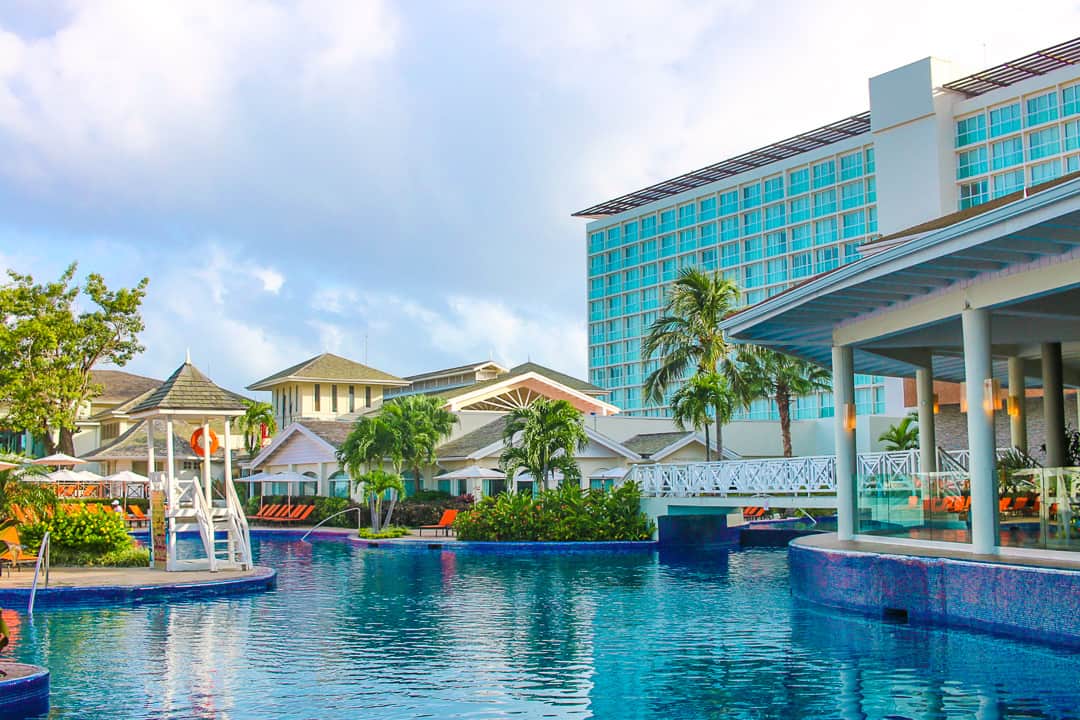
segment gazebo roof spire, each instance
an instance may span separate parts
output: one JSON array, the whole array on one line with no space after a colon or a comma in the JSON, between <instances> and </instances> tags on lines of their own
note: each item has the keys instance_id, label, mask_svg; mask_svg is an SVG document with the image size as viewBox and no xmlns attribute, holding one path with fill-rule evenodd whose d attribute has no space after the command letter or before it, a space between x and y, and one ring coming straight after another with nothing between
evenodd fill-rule
<instances>
[{"instance_id":1,"label":"gazebo roof spire","mask_svg":"<svg viewBox=\"0 0 1080 720\"><path fill-rule=\"evenodd\" d=\"M231 415L242 414L246 409L244 398L215 384L190 362L190 352L185 362L160 386L129 412L132 416L171 412L186 413L200 413L212 415Z\"/></svg>"}]
</instances>

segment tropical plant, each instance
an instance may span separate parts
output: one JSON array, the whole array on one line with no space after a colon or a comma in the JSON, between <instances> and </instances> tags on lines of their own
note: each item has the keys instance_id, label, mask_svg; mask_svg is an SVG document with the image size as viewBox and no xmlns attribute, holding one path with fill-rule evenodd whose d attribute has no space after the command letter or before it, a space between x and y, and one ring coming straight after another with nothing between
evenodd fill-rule
<instances>
[{"instance_id":1,"label":"tropical plant","mask_svg":"<svg viewBox=\"0 0 1080 720\"><path fill-rule=\"evenodd\" d=\"M883 443L887 451L898 451L916 449L919 445L918 417L915 413L911 413L879 435L878 440Z\"/></svg>"},{"instance_id":2,"label":"tropical plant","mask_svg":"<svg viewBox=\"0 0 1080 720\"><path fill-rule=\"evenodd\" d=\"M524 407L515 408L508 414L503 434L506 447L500 458L500 467L508 479L514 478L518 471L528 472L538 486L549 488L554 486L556 471L561 472L567 482L580 481L580 470L574 458L575 451L584 449L588 442L584 426L583 414L567 401L541 398Z\"/></svg>"},{"instance_id":3,"label":"tropical plant","mask_svg":"<svg viewBox=\"0 0 1080 720\"><path fill-rule=\"evenodd\" d=\"M698 373L693 376L676 391L671 400L672 417L679 430L686 430L687 426L704 430L706 450L705 458L708 463L710 458L709 425L714 419L717 426L721 427L731 421L735 408L735 399L725 378L716 373Z\"/></svg>"},{"instance_id":4,"label":"tropical plant","mask_svg":"<svg viewBox=\"0 0 1080 720\"><path fill-rule=\"evenodd\" d=\"M124 518L116 512L91 513L85 511L69 512L59 510L40 521L18 527L20 539L28 548L37 548L46 532L50 533L51 561L58 565L81 565L146 566L149 561L148 550L137 546L128 532Z\"/></svg>"},{"instance_id":5,"label":"tropical plant","mask_svg":"<svg viewBox=\"0 0 1080 720\"><path fill-rule=\"evenodd\" d=\"M362 417L357 420L349 434L337 451L336 456L341 466L355 482L368 470L382 466L385 461L389 460L397 471L403 462L395 429L379 415Z\"/></svg>"},{"instance_id":6,"label":"tropical plant","mask_svg":"<svg viewBox=\"0 0 1080 720\"><path fill-rule=\"evenodd\" d=\"M445 408L445 403L435 396L413 395L393 400L383 405L378 417L389 426L396 438L397 448L396 456L400 458L402 465L411 470L416 491L420 491L421 465L434 465L436 447L451 434L454 426L458 421L456 416Z\"/></svg>"},{"instance_id":7,"label":"tropical plant","mask_svg":"<svg viewBox=\"0 0 1080 720\"><path fill-rule=\"evenodd\" d=\"M13 524L16 520L11 507L17 506L30 510L35 516L42 517L55 511L57 500L54 490L43 483L27 482L28 478L37 475L44 475L46 471L42 466L23 464L18 467L0 472L0 526ZM0 458L10 462L21 462L24 458Z\"/></svg>"},{"instance_id":8,"label":"tropical plant","mask_svg":"<svg viewBox=\"0 0 1080 720\"><path fill-rule=\"evenodd\" d=\"M660 365L646 377L643 388L644 400L661 405L668 390L691 373L720 373L727 377L731 388L741 400L741 384L735 368L729 361L730 347L719 325L722 320L735 309L739 287L716 272L709 273L693 268L684 268L671 286L661 316L650 325L642 345L643 357L650 359L657 358ZM722 448L721 433L717 427L717 446ZM721 408L715 407L713 416L721 416Z\"/></svg>"},{"instance_id":9,"label":"tropical plant","mask_svg":"<svg viewBox=\"0 0 1080 720\"><path fill-rule=\"evenodd\" d=\"M379 467L366 472L357 479L357 484L368 501L371 519L371 532L378 533L390 526L391 519L399 496L405 493L403 480L399 474L387 472ZM384 516L382 511L383 503L387 498L389 502Z\"/></svg>"},{"instance_id":10,"label":"tropical plant","mask_svg":"<svg viewBox=\"0 0 1080 720\"><path fill-rule=\"evenodd\" d=\"M249 455L254 455L260 446L263 426L271 436L277 432L277 425L274 413L273 406L269 403L258 401L245 401L246 407L244 415L240 416L237 421L238 428L244 435L246 449Z\"/></svg>"},{"instance_id":11,"label":"tropical plant","mask_svg":"<svg viewBox=\"0 0 1080 720\"><path fill-rule=\"evenodd\" d=\"M92 370L101 362L121 367L143 350L137 336L145 327L139 311L149 282L145 277L135 287L109 290L100 274L89 274L83 287L72 283L78 265L72 263L55 283L37 284L31 276L8 271L9 282L0 285L0 407L5 407L4 427L28 431L43 440L49 453L58 451L74 455L73 435L78 412L103 389L92 380ZM55 431L59 441L52 439Z\"/></svg>"},{"instance_id":12,"label":"tropical plant","mask_svg":"<svg viewBox=\"0 0 1080 720\"><path fill-rule=\"evenodd\" d=\"M742 346L737 354L738 370L744 390L744 398L748 400L764 398L773 400L777 407L779 417L784 457L791 457L793 453L791 435L791 405L796 397L831 388L831 374L819 365L782 353L758 346Z\"/></svg>"}]
</instances>

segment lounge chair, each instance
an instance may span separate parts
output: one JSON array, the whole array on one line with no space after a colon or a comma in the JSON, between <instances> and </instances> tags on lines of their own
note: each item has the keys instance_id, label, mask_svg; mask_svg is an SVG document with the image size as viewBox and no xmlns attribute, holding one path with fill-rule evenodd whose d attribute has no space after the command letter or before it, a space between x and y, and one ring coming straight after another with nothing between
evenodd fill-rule
<instances>
[{"instance_id":1,"label":"lounge chair","mask_svg":"<svg viewBox=\"0 0 1080 720\"><path fill-rule=\"evenodd\" d=\"M251 516L251 519L263 520L273 516L279 513L283 506L279 504L273 504L268 506L266 505L261 506L259 510L256 514Z\"/></svg>"},{"instance_id":2,"label":"lounge chair","mask_svg":"<svg viewBox=\"0 0 1080 720\"><path fill-rule=\"evenodd\" d=\"M286 512L280 514L273 517L263 518L273 522L293 522L299 519L300 516L307 506L303 505L298 505L289 507Z\"/></svg>"},{"instance_id":3,"label":"lounge chair","mask_svg":"<svg viewBox=\"0 0 1080 720\"><path fill-rule=\"evenodd\" d=\"M6 548L0 552L0 564L4 563L8 564L9 576L11 567L17 568L25 564L36 564L37 557L32 553L27 552L27 548L23 545L17 531L13 526L0 531L0 541Z\"/></svg>"},{"instance_id":4,"label":"lounge chair","mask_svg":"<svg viewBox=\"0 0 1080 720\"><path fill-rule=\"evenodd\" d=\"M127 510L126 518L132 525L143 524L149 525L149 517L145 514L139 506L133 505L128 505Z\"/></svg>"},{"instance_id":5,"label":"lounge chair","mask_svg":"<svg viewBox=\"0 0 1080 720\"><path fill-rule=\"evenodd\" d=\"M432 529L437 534L440 529L448 536L453 524L456 519L458 512L457 510L449 509L444 511L438 523L431 525L421 525L418 532L422 537L424 529Z\"/></svg>"}]
</instances>

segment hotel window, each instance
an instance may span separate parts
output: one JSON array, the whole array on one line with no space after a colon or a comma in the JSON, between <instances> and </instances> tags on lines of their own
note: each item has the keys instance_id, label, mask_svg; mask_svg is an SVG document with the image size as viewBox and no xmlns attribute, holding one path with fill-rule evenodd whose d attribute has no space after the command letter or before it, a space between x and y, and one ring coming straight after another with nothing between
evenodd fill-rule
<instances>
[{"instance_id":1,"label":"hotel window","mask_svg":"<svg viewBox=\"0 0 1080 720\"><path fill-rule=\"evenodd\" d=\"M722 219L720 222L720 237L721 241L733 240L739 238L739 221L737 216Z\"/></svg>"},{"instance_id":2,"label":"hotel window","mask_svg":"<svg viewBox=\"0 0 1080 720\"><path fill-rule=\"evenodd\" d=\"M981 113L978 115L957 121L956 126L956 147L962 147L972 143L981 141L986 139L986 125L985 116Z\"/></svg>"},{"instance_id":3,"label":"hotel window","mask_svg":"<svg viewBox=\"0 0 1080 720\"><path fill-rule=\"evenodd\" d=\"M696 223L695 203L692 203L678 207L678 228L684 228Z\"/></svg>"},{"instance_id":4,"label":"hotel window","mask_svg":"<svg viewBox=\"0 0 1080 720\"><path fill-rule=\"evenodd\" d=\"M787 263L786 259L782 258L768 261L766 268L766 284L772 284L787 281Z\"/></svg>"},{"instance_id":5,"label":"hotel window","mask_svg":"<svg viewBox=\"0 0 1080 720\"><path fill-rule=\"evenodd\" d=\"M641 244L642 249L641 260L644 262L657 259L657 243L655 239L646 241Z\"/></svg>"},{"instance_id":6,"label":"hotel window","mask_svg":"<svg viewBox=\"0 0 1080 720\"><path fill-rule=\"evenodd\" d=\"M996 137L1020 130L1021 125L1020 112L1020 107L1019 103L1012 104L990 110L989 117L989 133L990 137Z\"/></svg>"},{"instance_id":7,"label":"hotel window","mask_svg":"<svg viewBox=\"0 0 1080 720\"><path fill-rule=\"evenodd\" d=\"M1024 185L1024 172L1021 168L1011 171L993 176L993 196L997 198L1023 189Z\"/></svg>"},{"instance_id":8,"label":"hotel window","mask_svg":"<svg viewBox=\"0 0 1080 720\"><path fill-rule=\"evenodd\" d=\"M677 275L677 268L675 260L663 260L661 266L661 282L669 282L674 280Z\"/></svg>"},{"instance_id":9,"label":"hotel window","mask_svg":"<svg viewBox=\"0 0 1080 720\"><path fill-rule=\"evenodd\" d=\"M861 152L858 152L840 157L840 173L842 181L858 178L862 175L862 156Z\"/></svg>"},{"instance_id":10,"label":"hotel window","mask_svg":"<svg viewBox=\"0 0 1080 720\"><path fill-rule=\"evenodd\" d=\"M1064 123L1064 142L1065 150L1068 151L1080 149L1080 119Z\"/></svg>"},{"instance_id":11,"label":"hotel window","mask_svg":"<svg viewBox=\"0 0 1080 720\"><path fill-rule=\"evenodd\" d=\"M604 236L603 232L595 232L590 235L589 244L589 252L594 253L603 250L603 240Z\"/></svg>"},{"instance_id":12,"label":"hotel window","mask_svg":"<svg viewBox=\"0 0 1080 720\"><path fill-rule=\"evenodd\" d=\"M699 205L698 212L700 221L704 221L714 219L717 213L717 204L716 197L709 197L699 201Z\"/></svg>"},{"instance_id":13,"label":"hotel window","mask_svg":"<svg viewBox=\"0 0 1080 720\"><path fill-rule=\"evenodd\" d=\"M823 248L816 251L816 272L820 273L828 271L838 267L839 263L839 251L837 247L833 247Z\"/></svg>"},{"instance_id":14,"label":"hotel window","mask_svg":"<svg viewBox=\"0 0 1080 720\"><path fill-rule=\"evenodd\" d=\"M835 218L829 218L814 223L814 239L815 245L822 245L837 241L837 223Z\"/></svg>"},{"instance_id":15,"label":"hotel window","mask_svg":"<svg viewBox=\"0 0 1080 720\"><path fill-rule=\"evenodd\" d=\"M843 238L848 239L861 236L865 233L864 213L860 210L850 213L842 215L842 230Z\"/></svg>"},{"instance_id":16,"label":"hotel window","mask_svg":"<svg viewBox=\"0 0 1080 720\"><path fill-rule=\"evenodd\" d=\"M610 295L617 294L622 292L621 278L620 274L616 273L611 275L607 276L607 283L606 294Z\"/></svg>"},{"instance_id":17,"label":"hotel window","mask_svg":"<svg viewBox=\"0 0 1080 720\"><path fill-rule=\"evenodd\" d=\"M634 245L629 245L623 248L622 255L622 266L627 267L635 265L638 263L638 256L639 244L632 244Z\"/></svg>"},{"instance_id":18,"label":"hotel window","mask_svg":"<svg viewBox=\"0 0 1080 720\"><path fill-rule=\"evenodd\" d=\"M644 239L652 237L656 234L656 217L652 215L641 218L640 224L641 230L641 238Z\"/></svg>"},{"instance_id":19,"label":"hotel window","mask_svg":"<svg viewBox=\"0 0 1080 720\"><path fill-rule=\"evenodd\" d=\"M783 230L778 232L770 233L766 235L766 254L771 257L784 254L786 253L786 235Z\"/></svg>"},{"instance_id":20,"label":"hotel window","mask_svg":"<svg viewBox=\"0 0 1080 720\"><path fill-rule=\"evenodd\" d=\"M1057 95L1056 91L1052 91L1036 97L1026 99L1026 109L1025 120L1028 127L1053 120L1058 119Z\"/></svg>"},{"instance_id":21,"label":"hotel window","mask_svg":"<svg viewBox=\"0 0 1080 720\"><path fill-rule=\"evenodd\" d=\"M609 249L617 247L620 243L620 231L619 227L615 227L607 229L606 238L605 249Z\"/></svg>"},{"instance_id":22,"label":"hotel window","mask_svg":"<svg viewBox=\"0 0 1080 720\"><path fill-rule=\"evenodd\" d=\"M819 217L836 212L836 193L834 188L820 192L813 193L813 213L814 217Z\"/></svg>"},{"instance_id":23,"label":"hotel window","mask_svg":"<svg viewBox=\"0 0 1080 720\"><path fill-rule=\"evenodd\" d=\"M728 269L721 272L722 279L733 282L737 285L739 281L739 271L736 269Z\"/></svg>"},{"instance_id":24,"label":"hotel window","mask_svg":"<svg viewBox=\"0 0 1080 720\"><path fill-rule=\"evenodd\" d=\"M732 267L739 265L739 246L737 242L733 242L721 246L721 260L723 268Z\"/></svg>"},{"instance_id":25,"label":"hotel window","mask_svg":"<svg viewBox=\"0 0 1080 720\"><path fill-rule=\"evenodd\" d=\"M660 240L660 253L661 257L668 257L675 254L676 250L676 239L674 235L665 235Z\"/></svg>"},{"instance_id":26,"label":"hotel window","mask_svg":"<svg viewBox=\"0 0 1080 720\"><path fill-rule=\"evenodd\" d=\"M798 222L810 219L810 197L804 196L789 201L789 222Z\"/></svg>"},{"instance_id":27,"label":"hotel window","mask_svg":"<svg viewBox=\"0 0 1080 720\"><path fill-rule=\"evenodd\" d=\"M607 299L608 307L607 316L610 318L622 315L621 294Z\"/></svg>"},{"instance_id":28,"label":"hotel window","mask_svg":"<svg viewBox=\"0 0 1080 720\"><path fill-rule=\"evenodd\" d=\"M761 202L761 189L759 184L753 184L742 187L742 208L747 209L759 206Z\"/></svg>"},{"instance_id":29,"label":"hotel window","mask_svg":"<svg viewBox=\"0 0 1080 720\"><path fill-rule=\"evenodd\" d=\"M782 199L784 195L783 186L783 176L777 176L764 180L763 184L764 190L764 200L768 202Z\"/></svg>"},{"instance_id":30,"label":"hotel window","mask_svg":"<svg viewBox=\"0 0 1080 720\"><path fill-rule=\"evenodd\" d=\"M762 259L762 238L759 236L744 239L743 250L743 254L744 262L749 262Z\"/></svg>"},{"instance_id":31,"label":"hotel window","mask_svg":"<svg viewBox=\"0 0 1080 720\"><path fill-rule=\"evenodd\" d=\"M623 272L623 278L624 290L635 290L640 287L639 280L639 272L638 268L631 268Z\"/></svg>"},{"instance_id":32,"label":"hotel window","mask_svg":"<svg viewBox=\"0 0 1080 720\"><path fill-rule=\"evenodd\" d=\"M860 249L860 243L849 243L844 246L844 262L847 263L854 262L860 258L859 247Z\"/></svg>"},{"instance_id":33,"label":"hotel window","mask_svg":"<svg viewBox=\"0 0 1080 720\"><path fill-rule=\"evenodd\" d=\"M370 386L365 386L365 407L369 409L372 405L372 394Z\"/></svg>"},{"instance_id":34,"label":"hotel window","mask_svg":"<svg viewBox=\"0 0 1080 720\"><path fill-rule=\"evenodd\" d=\"M590 280L590 286L589 297L594 299L601 297L604 293L604 279L601 277L597 277Z\"/></svg>"},{"instance_id":35,"label":"hotel window","mask_svg":"<svg viewBox=\"0 0 1080 720\"><path fill-rule=\"evenodd\" d=\"M788 176L788 189L789 195L794 195L806 192L810 190L809 171L806 167L800 169L791 171Z\"/></svg>"},{"instance_id":36,"label":"hotel window","mask_svg":"<svg viewBox=\"0 0 1080 720\"><path fill-rule=\"evenodd\" d=\"M589 330L590 334L590 344L594 345L605 341L605 324L602 322L590 324Z\"/></svg>"},{"instance_id":37,"label":"hotel window","mask_svg":"<svg viewBox=\"0 0 1080 720\"><path fill-rule=\"evenodd\" d=\"M785 210L783 202L777 204L768 206L764 208L765 220L765 229L770 230L782 227L785 223Z\"/></svg>"},{"instance_id":38,"label":"hotel window","mask_svg":"<svg viewBox=\"0 0 1080 720\"><path fill-rule=\"evenodd\" d=\"M314 409L317 413L321 411L321 388L320 384L314 384Z\"/></svg>"},{"instance_id":39,"label":"hotel window","mask_svg":"<svg viewBox=\"0 0 1080 720\"><path fill-rule=\"evenodd\" d=\"M640 311L640 307L639 303L640 295L638 292L633 292L624 295L624 312L629 313L635 313Z\"/></svg>"},{"instance_id":40,"label":"hotel window","mask_svg":"<svg viewBox=\"0 0 1080 720\"><path fill-rule=\"evenodd\" d=\"M985 145L971 150L959 153L957 157L957 179L961 179L984 173L988 171L987 160L987 154Z\"/></svg>"},{"instance_id":41,"label":"hotel window","mask_svg":"<svg viewBox=\"0 0 1080 720\"><path fill-rule=\"evenodd\" d=\"M864 204L864 184L861 180L840 186L841 209L847 210L859 207Z\"/></svg>"},{"instance_id":42,"label":"hotel window","mask_svg":"<svg viewBox=\"0 0 1080 720\"><path fill-rule=\"evenodd\" d=\"M589 265L589 272L590 276L598 275L603 273L605 269L604 255L595 255L590 256Z\"/></svg>"},{"instance_id":43,"label":"hotel window","mask_svg":"<svg viewBox=\"0 0 1080 720\"><path fill-rule=\"evenodd\" d=\"M637 241L638 237L638 222L630 222L623 225L623 239L624 243L633 242Z\"/></svg>"},{"instance_id":44,"label":"hotel window","mask_svg":"<svg viewBox=\"0 0 1080 720\"><path fill-rule=\"evenodd\" d=\"M1000 141L991 144L991 166L993 170L997 170L1023 163L1023 144L1020 137L1015 137Z\"/></svg>"},{"instance_id":45,"label":"hotel window","mask_svg":"<svg viewBox=\"0 0 1080 720\"><path fill-rule=\"evenodd\" d=\"M872 203L876 202L876 178L868 178L865 183L866 191L866 203Z\"/></svg>"},{"instance_id":46,"label":"hotel window","mask_svg":"<svg viewBox=\"0 0 1080 720\"><path fill-rule=\"evenodd\" d=\"M353 385L349 385L348 390L348 411L351 413L355 411L355 389ZM591 303L591 305L600 306L600 303Z\"/></svg>"},{"instance_id":47,"label":"hotel window","mask_svg":"<svg viewBox=\"0 0 1080 720\"><path fill-rule=\"evenodd\" d=\"M986 178L972 183L961 184L960 189L960 208L961 210L976 206L985 202L988 200L988 184Z\"/></svg>"},{"instance_id":48,"label":"hotel window","mask_svg":"<svg viewBox=\"0 0 1080 720\"><path fill-rule=\"evenodd\" d=\"M1080 156L1074 155L1066 158L1066 172L1071 173L1080 171Z\"/></svg>"},{"instance_id":49,"label":"hotel window","mask_svg":"<svg viewBox=\"0 0 1080 720\"><path fill-rule=\"evenodd\" d=\"M1030 166L1031 187L1054 179L1061 175L1061 164L1060 159L1055 159L1038 165Z\"/></svg>"},{"instance_id":50,"label":"hotel window","mask_svg":"<svg viewBox=\"0 0 1080 720\"><path fill-rule=\"evenodd\" d=\"M669 210L661 211L658 229L658 232L667 232L675 229L676 221L674 208Z\"/></svg>"},{"instance_id":51,"label":"hotel window","mask_svg":"<svg viewBox=\"0 0 1080 720\"><path fill-rule=\"evenodd\" d=\"M337 385L332 383L331 388L331 411L335 413L338 411L338 400Z\"/></svg>"},{"instance_id":52,"label":"hotel window","mask_svg":"<svg viewBox=\"0 0 1080 720\"><path fill-rule=\"evenodd\" d=\"M642 291L642 306L643 310L650 310L658 307L658 289L654 287L652 288L648 288Z\"/></svg>"},{"instance_id":53,"label":"hotel window","mask_svg":"<svg viewBox=\"0 0 1080 720\"><path fill-rule=\"evenodd\" d=\"M780 284L767 288L767 296L771 297L779 294L788 288L790 286L786 283Z\"/></svg>"},{"instance_id":54,"label":"hotel window","mask_svg":"<svg viewBox=\"0 0 1080 720\"><path fill-rule=\"evenodd\" d=\"M716 243L716 223L707 223L700 226L699 230L700 236L699 247L705 247Z\"/></svg>"},{"instance_id":55,"label":"hotel window","mask_svg":"<svg viewBox=\"0 0 1080 720\"><path fill-rule=\"evenodd\" d=\"M746 304L753 305L763 300L764 298L764 292L761 290L755 290L744 294Z\"/></svg>"},{"instance_id":56,"label":"hotel window","mask_svg":"<svg viewBox=\"0 0 1080 720\"><path fill-rule=\"evenodd\" d=\"M700 254L700 262L702 267L707 270L716 270L718 266L717 259L717 250L713 248L704 250Z\"/></svg>"},{"instance_id":57,"label":"hotel window","mask_svg":"<svg viewBox=\"0 0 1080 720\"><path fill-rule=\"evenodd\" d=\"M658 272L657 263L649 263L641 267L641 281L643 286L653 285L657 282Z\"/></svg>"},{"instance_id":58,"label":"hotel window","mask_svg":"<svg viewBox=\"0 0 1080 720\"><path fill-rule=\"evenodd\" d=\"M754 263L756 264L747 265L743 268L744 272L744 288L754 288L763 284L764 276L762 263Z\"/></svg>"},{"instance_id":59,"label":"hotel window","mask_svg":"<svg viewBox=\"0 0 1080 720\"><path fill-rule=\"evenodd\" d=\"M865 150L866 166L866 174L874 173L876 168L875 161L875 152L873 148L869 148Z\"/></svg>"},{"instance_id":60,"label":"hotel window","mask_svg":"<svg viewBox=\"0 0 1080 720\"><path fill-rule=\"evenodd\" d=\"M589 303L590 307L590 320L600 320L604 319L603 305L602 301L592 301ZM350 398L349 403L349 412L353 412L355 408L355 400L353 388L354 387L350 386L349 394Z\"/></svg>"},{"instance_id":61,"label":"hotel window","mask_svg":"<svg viewBox=\"0 0 1080 720\"><path fill-rule=\"evenodd\" d=\"M720 202L720 213L723 215L735 214L738 210L738 193L735 189L730 191L719 194Z\"/></svg>"},{"instance_id":62,"label":"hotel window","mask_svg":"<svg viewBox=\"0 0 1080 720\"><path fill-rule=\"evenodd\" d=\"M1067 117L1074 114L1080 113L1080 83L1063 89L1062 92L1062 116Z\"/></svg>"},{"instance_id":63,"label":"hotel window","mask_svg":"<svg viewBox=\"0 0 1080 720\"><path fill-rule=\"evenodd\" d=\"M812 167L813 189L820 189L828 186L834 184L836 179L835 170L835 161L830 160L813 165Z\"/></svg>"},{"instance_id":64,"label":"hotel window","mask_svg":"<svg viewBox=\"0 0 1080 720\"><path fill-rule=\"evenodd\" d=\"M1029 160L1036 160L1059 154L1061 150L1060 149L1059 131L1057 126L1053 126L1037 131L1028 134L1028 140Z\"/></svg>"},{"instance_id":65,"label":"hotel window","mask_svg":"<svg viewBox=\"0 0 1080 720\"><path fill-rule=\"evenodd\" d=\"M811 229L809 224L804 224L790 228L791 243L789 248L793 251L807 249L812 246L812 236Z\"/></svg>"},{"instance_id":66,"label":"hotel window","mask_svg":"<svg viewBox=\"0 0 1080 720\"><path fill-rule=\"evenodd\" d=\"M679 252L684 252L697 249L696 230L694 229L680 231L679 236Z\"/></svg>"},{"instance_id":67,"label":"hotel window","mask_svg":"<svg viewBox=\"0 0 1080 720\"><path fill-rule=\"evenodd\" d=\"M607 270L610 272L619 270L621 267L621 254L618 250L614 250L607 253Z\"/></svg>"},{"instance_id":68,"label":"hotel window","mask_svg":"<svg viewBox=\"0 0 1080 720\"><path fill-rule=\"evenodd\" d=\"M761 213L757 209L743 214L742 234L745 235L760 232L761 228Z\"/></svg>"}]
</instances>

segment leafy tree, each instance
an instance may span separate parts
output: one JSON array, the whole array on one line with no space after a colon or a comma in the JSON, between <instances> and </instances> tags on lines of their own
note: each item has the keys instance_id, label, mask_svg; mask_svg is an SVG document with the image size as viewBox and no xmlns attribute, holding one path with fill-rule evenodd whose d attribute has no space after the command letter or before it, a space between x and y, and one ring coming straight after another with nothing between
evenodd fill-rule
<instances>
[{"instance_id":1,"label":"leafy tree","mask_svg":"<svg viewBox=\"0 0 1080 720\"><path fill-rule=\"evenodd\" d=\"M48 452L74 453L73 435L79 410L102 391L92 380L91 371L101 362L121 367L144 349L138 342L138 335L144 328L140 310L149 280L144 277L135 287L109 291L101 275L90 274L82 288L73 283L77 265L72 263L55 283L37 284L31 276L8 270L8 282L0 286L0 405L8 410L3 424L11 429L28 431L44 440ZM59 442L53 441L53 431L58 432Z\"/></svg>"},{"instance_id":2,"label":"leafy tree","mask_svg":"<svg viewBox=\"0 0 1080 720\"><path fill-rule=\"evenodd\" d=\"M380 468L387 459L393 464L395 471L399 472L403 462L395 429L379 415L360 417L336 453L337 458L341 466L355 482L359 481L360 476L373 469Z\"/></svg>"},{"instance_id":3,"label":"leafy tree","mask_svg":"<svg viewBox=\"0 0 1080 720\"><path fill-rule=\"evenodd\" d=\"M268 432L271 436L277 432L277 425L274 415L273 406L269 403L258 401L246 401L246 412L237 421L238 428L244 435L246 448L249 455L254 455L260 446L262 434L262 426L266 426Z\"/></svg>"},{"instance_id":4,"label":"leafy tree","mask_svg":"<svg viewBox=\"0 0 1080 720\"><path fill-rule=\"evenodd\" d=\"M588 442L582 413L567 401L541 398L525 407L516 408L508 414L503 436L507 446L500 458L500 466L509 480L520 470L528 472L536 482L547 488L554 487L555 472L560 470L567 481L580 481L580 469L574 459L575 452L585 448Z\"/></svg>"},{"instance_id":5,"label":"leafy tree","mask_svg":"<svg viewBox=\"0 0 1080 720\"><path fill-rule=\"evenodd\" d=\"M445 403L436 397L424 395L413 395L394 400L384 404L379 413L379 418L389 426L396 437L397 445L397 455L401 457L402 465L411 469L416 491L420 490L420 466L435 464L435 449L441 441L450 436L454 426L458 421L455 415L443 407Z\"/></svg>"},{"instance_id":6,"label":"leafy tree","mask_svg":"<svg viewBox=\"0 0 1080 720\"><path fill-rule=\"evenodd\" d=\"M730 422L735 410L736 401L725 378L715 373L698 373L693 376L677 390L672 397L671 406L674 422L680 430L684 430L689 426L695 429L704 429L706 449L706 461L710 461L709 434L709 426L714 417L718 427Z\"/></svg>"},{"instance_id":7,"label":"leafy tree","mask_svg":"<svg viewBox=\"0 0 1080 720\"><path fill-rule=\"evenodd\" d=\"M917 415L913 413L906 416L897 423L891 426L879 436L878 440L885 444L886 450L891 451L909 450L918 448L919 442L919 436Z\"/></svg>"},{"instance_id":8,"label":"leafy tree","mask_svg":"<svg viewBox=\"0 0 1080 720\"><path fill-rule=\"evenodd\" d=\"M762 347L747 346L740 349L737 357L742 383L750 398L766 398L774 400L777 405L781 429L784 457L792 457L791 426L791 404L795 397L831 388L831 376L825 369L813 363Z\"/></svg>"},{"instance_id":9,"label":"leafy tree","mask_svg":"<svg viewBox=\"0 0 1080 720\"><path fill-rule=\"evenodd\" d=\"M377 468L364 473L356 479L357 486L361 488L368 500L371 518L371 527L373 534L391 526L391 520L399 495L403 495L405 490L404 484L400 475ZM384 516L382 512L383 502L388 496L389 502Z\"/></svg>"},{"instance_id":10,"label":"leafy tree","mask_svg":"<svg viewBox=\"0 0 1080 720\"><path fill-rule=\"evenodd\" d=\"M651 324L643 343L643 357L659 359L659 366L646 377L643 389L645 401L663 405L666 392L690 373L710 374L720 372L726 377L735 396L743 399L741 379L737 374L737 367L729 362L730 346L719 326L720 322L735 309L739 287L716 272L709 273L693 268L685 268L672 285L661 316ZM722 418L721 408L715 407L714 415ZM717 432L717 445L722 447L719 426Z\"/></svg>"}]
</instances>

